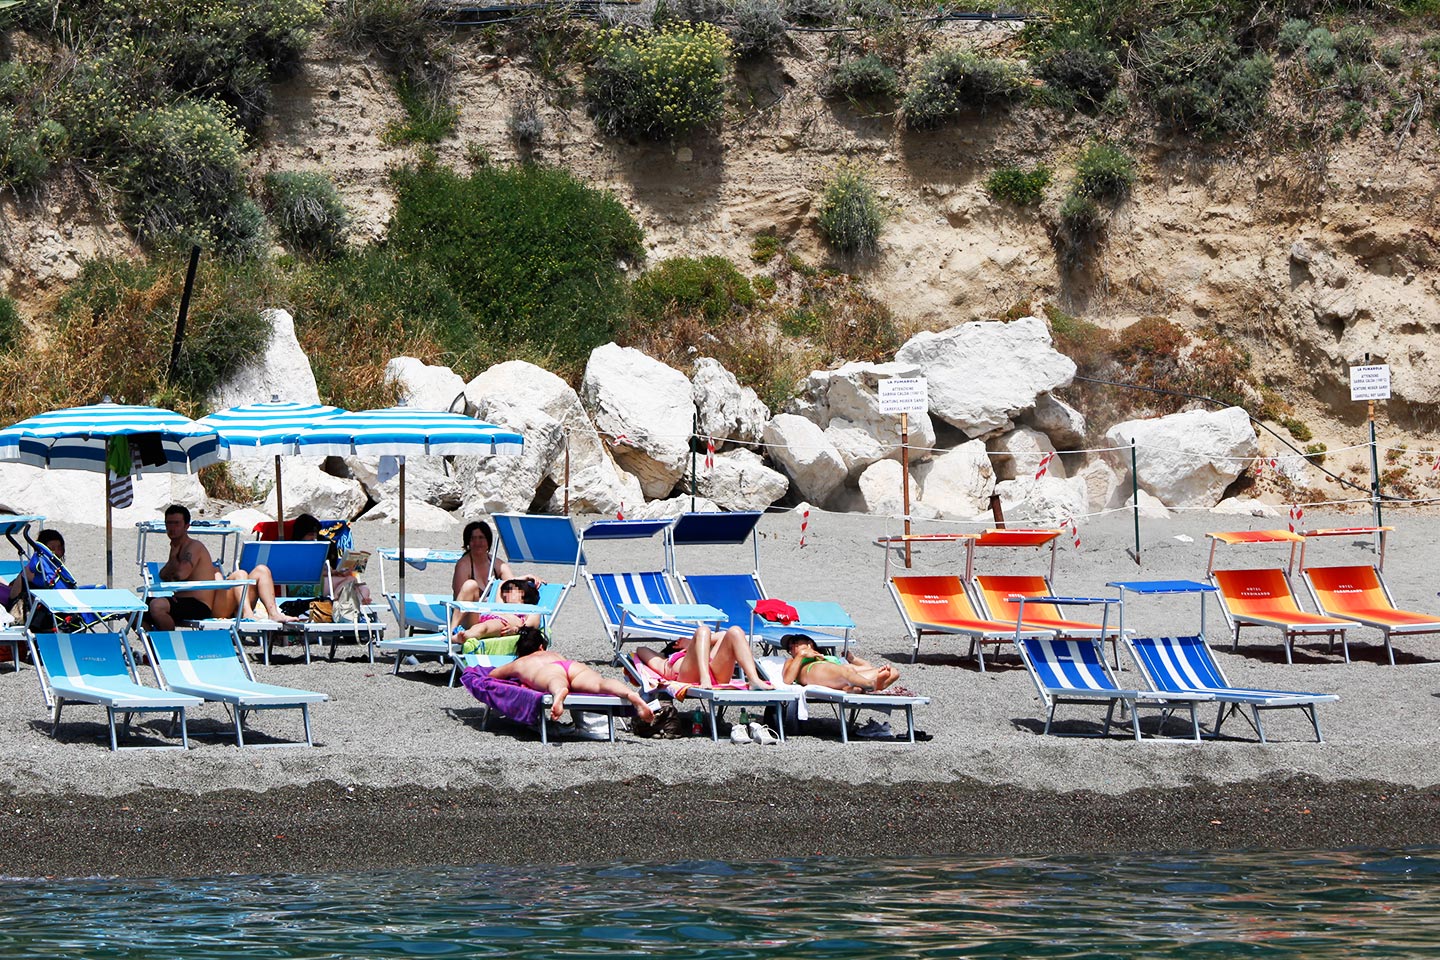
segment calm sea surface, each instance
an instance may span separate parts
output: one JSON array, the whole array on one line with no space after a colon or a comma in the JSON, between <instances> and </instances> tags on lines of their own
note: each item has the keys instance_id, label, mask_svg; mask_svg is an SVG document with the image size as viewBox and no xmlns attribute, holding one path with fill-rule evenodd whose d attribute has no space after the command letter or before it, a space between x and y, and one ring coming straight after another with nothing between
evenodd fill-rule
<instances>
[{"instance_id":1,"label":"calm sea surface","mask_svg":"<svg viewBox=\"0 0 1440 960\"><path fill-rule=\"evenodd\" d=\"M0 903L0 958L153 958L157 957L374 958L433 956L714 958L749 957L1307 957L1440 957L1440 850L1001 860L915 860L880 866L866 860L692 862L522 869L483 867L370 874L215 878L200 880L7 880Z\"/></svg>"}]
</instances>

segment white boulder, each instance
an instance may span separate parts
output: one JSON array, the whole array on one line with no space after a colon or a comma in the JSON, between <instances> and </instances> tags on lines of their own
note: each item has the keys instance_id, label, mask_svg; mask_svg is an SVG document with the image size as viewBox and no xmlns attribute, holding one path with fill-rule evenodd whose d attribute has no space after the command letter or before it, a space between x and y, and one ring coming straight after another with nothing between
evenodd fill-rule
<instances>
[{"instance_id":1,"label":"white boulder","mask_svg":"<svg viewBox=\"0 0 1440 960\"><path fill-rule=\"evenodd\" d=\"M1280 512L1271 505L1259 500L1248 497L1229 497L1210 508L1209 512L1222 515L1256 517L1274 519L1281 517Z\"/></svg>"},{"instance_id":2,"label":"white boulder","mask_svg":"<svg viewBox=\"0 0 1440 960\"><path fill-rule=\"evenodd\" d=\"M790 478L799 494L809 501L822 504L846 479L848 472L840 455L818 426L809 420L793 414L782 414L773 418L765 427L764 438L770 457Z\"/></svg>"},{"instance_id":3,"label":"white boulder","mask_svg":"<svg viewBox=\"0 0 1440 960\"><path fill-rule=\"evenodd\" d=\"M1100 512L1111 508L1119 504L1122 489L1119 475L1109 463L1102 459L1096 459L1087 463L1070 478L1070 482L1083 492L1089 512Z\"/></svg>"},{"instance_id":4,"label":"white boulder","mask_svg":"<svg viewBox=\"0 0 1440 960\"><path fill-rule=\"evenodd\" d=\"M607 436L612 454L622 468L638 477L647 498L667 497L685 471L693 428L695 410L692 384L684 374L638 350L609 343L592 351L582 380L581 397L601 435Z\"/></svg>"},{"instance_id":5,"label":"white boulder","mask_svg":"<svg viewBox=\"0 0 1440 960\"><path fill-rule=\"evenodd\" d=\"M423 410L445 411L452 409L452 403L465 392L465 381L448 366L429 365L414 357L400 356L391 359L385 366L384 381L397 384L402 400L410 407Z\"/></svg>"},{"instance_id":6,"label":"white boulder","mask_svg":"<svg viewBox=\"0 0 1440 960\"><path fill-rule=\"evenodd\" d=\"M1055 397L1048 391L1037 396L1034 407L1021 415L1022 422L1045 434L1057 450L1071 450L1083 447L1085 438L1086 424L1084 416L1077 410Z\"/></svg>"},{"instance_id":7,"label":"white boulder","mask_svg":"<svg viewBox=\"0 0 1440 960\"><path fill-rule=\"evenodd\" d=\"M874 463L864 470L858 481L858 489L861 506L864 512L874 515L889 516L903 516L905 506L903 497L902 464L892 460L882 460ZM912 473L908 483L910 503L915 506L920 501L920 489Z\"/></svg>"},{"instance_id":8,"label":"white boulder","mask_svg":"<svg viewBox=\"0 0 1440 960\"><path fill-rule=\"evenodd\" d=\"M1006 521L1055 525L1068 518L1075 519L1085 516L1086 506L1083 491L1068 480L1047 476L1038 480L1028 477L996 483L995 492L1000 496L1002 509Z\"/></svg>"},{"instance_id":9,"label":"white boulder","mask_svg":"<svg viewBox=\"0 0 1440 960\"><path fill-rule=\"evenodd\" d=\"M986 511L997 479L983 441L975 440L960 445L915 468L914 475L921 487L920 501L942 519L968 519Z\"/></svg>"},{"instance_id":10,"label":"white boulder","mask_svg":"<svg viewBox=\"0 0 1440 960\"><path fill-rule=\"evenodd\" d=\"M1046 454L1055 454L1055 449L1050 440L1044 433L1028 427L1020 426L987 442L987 448L992 455L992 463L997 479L1002 481L1025 477L1033 478ZM1067 476L1066 469L1058 456L1051 456L1044 475L1063 478Z\"/></svg>"},{"instance_id":11,"label":"white boulder","mask_svg":"<svg viewBox=\"0 0 1440 960\"><path fill-rule=\"evenodd\" d=\"M740 385L736 377L717 360L702 356L695 361L691 378L693 399L699 415L700 432L704 435L720 439L751 443L759 441L771 413L752 388Z\"/></svg>"},{"instance_id":12,"label":"white boulder","mask_svg":"<svg viewBox=\"0 0 1440 960\"><path fill-rule=\"evenodd\" d=\"M922 332L911 338L897 353L896 361L916 366L927 379L931 415L940 417L974 438L1009 428L1014 417L1034 406L1040 394L1070 384L1076 371L1075 363L1055 349L1044 321L1032 316L1009 322L969 322L940 333Z\"/></svg>"},{"instance_id":13,"label":"white boulder","mask_svg":"<svg viewBox=\"0 0 1440 960\"><path fill-rule=\"evenodd\" d=\"M19 515L42 515L53 524L84 524L102 526L106 523L105 473L76 470L47 469L12 462L0 463L0 512ZM112 511L112 521L116 528L133 528L138 521L162 519L162 510L172 503L178 503L197 513L209 508L209 499L195 475L152 473L136 477L133 486L134 501L130 507Z\"/></svg>"},{"instance_id":14,"label":"white boulder","mask_svg":"<svg viewBox=\"0 0 1440 960\"><path fill-rule=\"evenodd\" d=\"M881 364L852 362L830 371L814 371L806 378L796 399L789 408L791 413L806 417L822 427L845 461L850 478L854 479L871 464L881 459L901 459L901 416L879 412L878 382L894 377L915 377L921 374L916 366L895 362ZM927 413L908 417L910 456L912 463L930 459L936 441L933 424Z\"/></svg>"},{"instance_id":15,"label":"white boulder","mask_svg":"<svg viewBox=\"0 0 1440 960\"><path fill-rule=\"evenodd\" d=\"M274 513L266 514L259 510L252 507L243 507L222 515L222 520L248 533L252 531L257 524L263 522L272 522L276 519Z\"/></svg>"},{"instance_id":16,"label":"white boulder","mask_svg":"<svg viewBox=\"0 0 1440 960\"><path fill-rule=\"evenodd\" d=\"M1106 434L1106 445L1121 448L1106 454L1122 475L1122 484L1128 481L1130 473L1129 451L1125 448L1134 440L1139 486L1171 507L1210 507L1219 502L1224 491L1258 453L1257 436L1244 409L1233 407L1218 411L1187 411L1155 419L1128 421L1112 427Z\"/></svg>"},{"instance_id":17,"label":"white boulder","mask_svg":"<svg viewBox=\"0 0 1440 960\"><path fill-rule=\"evenodd\" d=\"M1171 513L1164 503L1141 488L1138 493L1139 517L1147 519L1164 520L1171 518ZM1127 497L1123 506L1133 508L1136 502L1136 497Z\"/></svg>"},{"instance_id":18,"label":"white boulder","mask_svg":"<svg viewBox=\"0 0 1440 960\"><path fill-rule=\"evenodd\" d=\"M455 517L439 507L412 499L407 495L405 507L405 521L407 533L414 531L436 532L440 533L452 531L457 522ZM392 497L381 501L365 512L358 521L392 524L399 524L399 500ZM413 544L407 543L407 548Z\"/></svg>"},{"instance_id":19,"label":"white boulder","mask_svg":"<svg viewBox=\"0 0 1440 960\"><path fill-rule=\"evenodd\" d=\"M261 316L271 324L272 332L264 354L233 372L217 389L211 400L216 409L270 400L276 397L285 401L314 404L320 402L318 390L309 359L298 343L292 315L284 309L266 309Z\"/></svg>"},{"instance_id":20,"label":"white boulder","mask_svg":"<svg viewBox=\"0 0 1440 960\"><path fill-rule=\"evenodd\" d=\"M784 475L765 466L761 457L748 450L741 449L718 454L713 469L697 471L698 492L725 510L734 511L763 510L784 496L789 486L789 481Z\"/></svg>"},{"instance_id":21,"label":"white boulder","mask_svg":"<svg viewBox=\"0 0 1440 960\"><path fill-rule=\"evenodd\" d=\"M624 512L625 519L637 520L648 519L660 519L678 516L683 513L692 512L719 512L718 505L702 496L697 496L692 499L689 493L639 504L632 509L628 505Z\"/></svg>"},{"instance_id":22,"label":"white boulder","mask_svg":"<svg viewBox=\"0 0 1440 960\"><path fill-rule=\"evenodd\" d=\"M406 498L409 503L423 502L447 511L456 509L462 503L462 492L459 480L448 468L444 456L408 456L405 461ZM379 479L379 457L347 457L343 460L353 479L359 481L370 499L380 501L399 497L399 475L392 476L382 483Z\"/></svg>"},{"instance_id":23,"label":"white boulder","mask_svg":"<svg viewBox=\"0 0 1440 960\"><path fill-rule=\"evenodd\" d=\"M285 464L282 474L285 514L287 518L308 512L319 519L355 519L370 501L359 481L332 476L321 469L317 460L296 457ZM262 509L273 516L276 508L276 497L273 485Z\"/></svg>"}]
</instances>

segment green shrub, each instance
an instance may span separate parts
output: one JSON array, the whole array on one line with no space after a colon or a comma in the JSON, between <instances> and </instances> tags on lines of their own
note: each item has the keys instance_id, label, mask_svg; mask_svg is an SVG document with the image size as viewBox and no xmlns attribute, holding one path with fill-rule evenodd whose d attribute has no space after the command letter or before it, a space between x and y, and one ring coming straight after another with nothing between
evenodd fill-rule
<instances>
[{"instance_id":1,"label":"green shrub","mask_svg":"<svg viewBox=\"0 0 1440 960\"><path fill-rule=\"evenodd\" d=\"M1276 46L1281 52L1292 53L1304 47L1308 35L1312 27L1308 20L1300 19L1289 19L1281 26L1276 35Z\"/></svg>"},{"instance_id":2,"label":"green shrub","mask_svg":"<svg viewBox=\"0 0 1440 960\"><path fill-rule=\"evenodd\" d=\"M539 98L531 92L518 98L512 104L507 120L507 125L513 139L522 146L530 147L539 143L545 131L545 122L539 110Z\"/></svg>"},{"instance_id":3,"label":"green shrub","mask_svg":"<svg viewBox=\"0 0 1440 960\"><path fill-rule=\"evenodd\" d=\"M1313 438L1313 434L1307 424L1293 417L1285 417L1280 420L1280 424L1285 427L1295 439L1301 442L1309 441Z\"/></svg>"},{"instance_id":4,"label":"green shrub","mask_svg":"<svg viewBox=\"0 0 1440 960\"><path fill-rule=\"evenodd\" d=\"M119 175L132 221L141 235L153 240L177 237L185 243L193 242L219 249L234 249L246 244L247 236L233 232L244 227L226 214L245 197L242 157L243 138L227 106L183 100L139 114L126 130L128 142Z\"/></svg>"},{"instance_id":5,"label":"green shrub","mask_svg":"<svg viewBox=\"0 0 1440 960\"><path fill-rule=\"evenodd\" d=\"M1029 170L1013 167L1000 168L992 172L985 182L986 190L994 199L1020 206L1036 206L1043 199L1044 191L1053 178L1049 167L1039 165Z\"/></svg>"},{"instance_id":6,"label":"green shrub","mask_svg":"<svg viewBox=\"0 0 1440 960\"><path fill-rule=\"evenodd\" d=\"M1133 159L1121 149L1109 143L1096 143L1087 148L1077 161L1075 178L1072 189L1075 194L1104 203L1117 204L1128 198L1136 180L1135 164Z\"/></svg>"},{"instance_id":7,"label":"green shrub","mask_svg":"<svg viewBox=\"0 0 1440 960\"><path fill-rule=\"evenodd\" d=\"M1266 110L1273 69L1269 59L1259 53L1247 57L1227 34L1212 22L1204 19L1154 29L1142 37L1136 57L1136 78L1143 95L1165 125L1206 136L1217 137L1251 129Z\"/></svg>"},{"instance_id":8,"label":"green shrub","mask_svg":"<svg viewBox=\"0 0 1440 960\"><path fill-rule=\"evenodd\" d=\"M406 74L399 78L396 85L397 96L406 114L406 120L391 122L382 139L389 144L437 144L453 134L458 123L459 108L449 102L443 89L438 89L421 82Z\"/></svg>"},{"instance_id":9,"label":"green shrub","mask_svg":"<svg viewBox=\"0 0 1440 960\"><path fill-rule=\"evenodd\" d=\"M1345 63L1336 71L1335 80L1335 85L1340 95L1350 100L1361 100L1367 96L1372 82L1370 67L1362 63Z\"/></svg>"},{"instance_id":10,"label":"green shrub","mask_svg":"<svg viewBox=\"0 0 1440 960\"><path fill-rule=\"evenodd\" d=\"M933 54L920 64L901 104L906 126L912 129L932 128L952 120L968 111L983 111L992 106L1003 106L1015 100L1024 88L1021 71L1013 64L964 50L949 49Z\"/></svg>"},{"instance_id":11,"label":"green shrub","mask_svg":"<svg viewBox=\"0 0 1440 960\"><path fill-rule=\"evenodd\" d=\"M866 257L875 254L885 216L880 199L862 171L852 166L842 164L825 184L818 217L820 229L831 247L843 256Z\"/></svg>"},{"instance_id":12,"label":"green shrub","mask_svg":"<svg viewBox=\"0 0 1440 960\"><path fill-rule=\"evenodd\" d=\"M843 0L783 0L783 13L788 22L799 25L818 26L826 26L839 22L845 15L845 5Z\"/></svg>"},{"instance_id":13,"label":"green shrub","mask_svg":"<svg viewBox=\"0 0 1440 960\"><path fill-rule=\"evenodd\" d=\"M1334 46L1344 59L1350 61L1369 60L1374 54L1374 31L1364 24L1353 23L1344 27L1334 35Z\"/></svg>"},{"instance_id":14,"label":"green shrub","mask_svg":"<svg viewBox=\"0 0 1440 960\"><path fill-rule=\"evenodd\" d=\"M329 255L343 249L350 217L330 177L323 172L311 171L270 172L263 178L272 219L282 240L293 249L312 254Z\"/></svg>"},{"instance_id":15,"label":"green shrub","mask_svg":"<svg viewBox=\"0 0 1440 960\"><path fill-rule=\"evenodd\" d=\"M1073 269L1086 262L1098 247L1103 237L1105 225L1104 216L1093 199L1072 192L1066 196L1058 211L1059 225L1054 238L1056 248L1063 267Z\"/></svg>"},{"instance_id":16,"label":"green shrub","mask_svg":"<svg viewBox=\"0 0 1440 960\"><path fill-rule=\"evenodd\" d=\"M827 79L825 89L828 94L843 97L852 101L863 101L880 98L893 99L900 92L900 83L897 73L876 54L867 54L862 56L842 61L834 66Z\"/></svg>"},{"instance_id":17,"label":"green shrub","mask_svg":"<svg viewBox=\"0 0 1440 960\"><path fill-rule=\"evenodd\" d=\"M1333 72L1339 61L1339 55L1333 46L1310 46L1307 50L1305 56L1306 62L1310 69L1317 73L1326 74Z\"/></svg>"},{"instance_id":18,"label":"green shrub","mask_svg":"<svg viewBox=\"0 0 1440 960\"><path fill-rule=\"evenodd\" d=\"M782 243L776 235L767 233L755 236L752 240L750 257L753 262L760 265L764 265L770 262L782 249Z\"/></svg>"},{"instance_id":19,"label":"green shrub","mask_svg":"<svg viewBox=\"0 0 1440 960\"><path fill-rule=\"evenodd\" d=\"M25 328L17 307L15 301L8 297L0 295L0 354L8 352L17 344L23 340Z\"/></svg>"},{"instance_id":20,"label":"green shrub","mask_svg":"<svg viewBox=\"0 0 1440 960\"><path fill-rule=\"evenodd\" d=\"M784 45L787 35L787 28L780 0L735 0L730 12L734 22L729 32L736 53L741 56L766 54L778 50Z\"/></svg>"},{"instance_id":21,"label":"green shrub","mask_svg":"<svg viewBox=\"0 0 1440 960\"><path fill-rule=\"evenodd\" d=\"M710 325L715 325L730 315L752 307L757 298L749 280L725 257L708 256L697 259L680 257L664 261L645 273L632 285L631 296L634 312L641 322L654 321L670 311L701 315Z\"/></svg>"},{"instance_id":22,"label":"green shrub","mask_svg":"<svg viewBox=\"0 0 1440 960\"><path fill-rule=\"evenodd\" d=\"M599 53L586 78L585 91L597 122L605 131L664 140L679 137L720 120L732 43L719 28L707 23L675 25L659 32L637 34L611 29L600 32Z\"/></svg>"},{"instance_id":23,"label":"green shrub","mask_svg":"<svg viewBox=\"0 0 1440 960\"><path fill-rule=\"evenodd\" d=\"M1377 58L1382 65L1388 69L1397 69L1404 63L1404 47L1403 43L1398 42L1378 49Z\"/></svg>"},{"instance_id":24,"label":"green shrub","mask_svg":"<svg viewBox=\"0 0 1440 960\"><path fill-rule=\"evenodd\" d=\"M623 206L610 194L588 188L563 171L528 165L515 168L484 167L465 177L436 166L400 170L393 177L398 199L387 242L392 250L430 265L453 291L471 319L467 326L437 332L442 345L464 361L518 344L539 345L562 363L581 364L593 348L609 340L616 328L625 306L623 272L616 262L644 260L643 233Z\"/></svg>"},{"instance_id":25,"label":"green shrub","mask_svg":"<svg viewBox=\"0 0 1440 960\"><path fill-rule=\"evenodd\" d=\"M379 50L403 73L423 64L429 52L433 27L425 17L426 0L344 0L338 5L331 27L342 41L354 45L368 44Z\"/></svg>"},{"instance_id":26,"label":"green shrub","mask_svg":"<svg viewBox=\"0 0 1440 960\"><path fill-rule=\"evenodd\" d=\"M1327 453L1327 445L1323 442L1315 442L1306 445L1304 449L1306 459L1317 466L1322 465L1325 461Z\"/></svg>"},{"instance_id":27,"label":"green shrub","mask_svg":"<svg viewBox=\"0 0 1440 960\"><path fill-rule=\"evenodd\" d=\"M1035 74L1049 86L1072 94L1076 100L1091 107L1098 106L1116 85L1119 75L1119 63L1114 53L1100 46L1078 46L1053 49L1041 54L1035 61L1032 68Z\"/></svg>"},{"instance_id":28,"label":"green shrub","mask_svg":"<svg viewBox=\"0 0 1440 960\"><path fill-rule=\"evenodd\" d=\"M25 127L12 109L0 104L0 189L8 188L18 191L26 191L35 189L50 171L53 160L59 158L65 139L65 129L54 121L47 120L34 127Z\"/></svg>"}]
</instances>

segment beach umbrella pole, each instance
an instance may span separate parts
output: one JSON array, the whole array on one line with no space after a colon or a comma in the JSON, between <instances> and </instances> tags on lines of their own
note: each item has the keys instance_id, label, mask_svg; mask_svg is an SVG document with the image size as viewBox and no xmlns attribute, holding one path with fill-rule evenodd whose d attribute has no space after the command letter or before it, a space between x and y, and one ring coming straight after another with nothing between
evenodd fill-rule
<instances>
[{"instance_id":1,"label":"beach umbrella pole","mask_svg":"<svg viewBox=\"0 0 1440 960\"><path fill-rule=\"evenodd\" d=\"M398 607L399 636L403 638L406 634L407 624L404 599L406 595L405 588L406 566L405 553L405 472L406 458L401 454L398 458L398 469L399 483L398 492L399 502L398 521L399 525L398 536L399 560L398 568L399 594L400 601Z\"/></svg>"},{"instance_id":2,"label":"beach umbrella pole","mask_svg":"<svg viewBox=\"0 0 1440 960\"><path fill-rule=\"evenodd\" d=\"M106 588L113 588L113 509L111 501L112 485L111 471L107 468L105 472L106 533Z\"/></svg>"},{"instance_id":3,"label":"beach umbrella pole","mask_svg":"<svg viewBox=\"0 0 1440 960\"><path fill-rule=\"evenodd\" d=\"M275 478L275 486L277 505L276 517L277 521L277 540L286 540L283 526L284 520L281 456L277 454L274 458Z\"/></svg>"}]
</instances>

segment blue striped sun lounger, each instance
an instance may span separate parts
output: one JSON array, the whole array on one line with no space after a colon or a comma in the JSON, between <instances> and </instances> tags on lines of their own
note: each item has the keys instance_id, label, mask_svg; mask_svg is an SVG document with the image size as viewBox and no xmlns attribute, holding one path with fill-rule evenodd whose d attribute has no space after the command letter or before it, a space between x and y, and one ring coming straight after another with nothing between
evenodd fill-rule
<instances>
[{"instance_id":1,"label":"blue striped sun lounger","mask_svg":"<svg viewBox=\"0 0 1440 960\"><path fill-rule=\"evenodd\" d=\"M166 690L226 705L231 713L237 746L246 746L243 723L248 712L261 710L298 709L301 713L306 745L313 746L309 706L329 699L327 694L257 682L231 631L196 630L192 631L153 631L146 636L158 679ZM295 743L250 744L256 746L299 746Z\"/></svg>"},{"instance_id":2,"label":"blue striped sun lounger","mask_svg":"<svg viewBox=\"0 0 1440 960\"><path fill-rule=\"evenodd\" d=\"M709 620L717 623L725 618L723 612L708 606L704 608L706 614L696 618L686 618L675 613L680 607L667 577L663 571L616 573L591 573L587 571L586 578L604 629L613 646L615 662L619 662L623 643L647 639L669 639L691 636L699 623Z\"/></svg>"}]
</instances>

